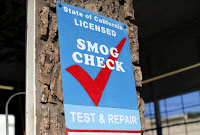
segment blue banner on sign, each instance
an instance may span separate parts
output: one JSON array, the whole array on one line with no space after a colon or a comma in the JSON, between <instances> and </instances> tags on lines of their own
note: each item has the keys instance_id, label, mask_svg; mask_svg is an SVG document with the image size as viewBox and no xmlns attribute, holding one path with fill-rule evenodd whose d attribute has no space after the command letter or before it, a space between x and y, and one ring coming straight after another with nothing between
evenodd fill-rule
<instances>
[{"instance_id":1,"label":"blue banner on sign","mask_svg":"<svg viewBox=\"0 0 200 135\"><path fill-rule=\"evenodd\" d=\"M91 131L92 130L125 130L129 131L133 129L137 131L141 130L140 125L140 119L139 112L136 110L131 110L114 108L100 107L83 106L77 105L71 105L65 104L65 111L67 111L65 118L65 119L69 129L77 129L81 130L88 129L89 126Z\"/></svg>"},{"instance_id":2,"label":"blue banner on sign","mask_svg":"<svg viewBox=\"0 0 200 135\"><path fill-rule=\"evenodd\" d=\"M81 130L134 130L138 131L141 130L140 120L138 108L137 98L133 73L131 57L126 24L117 21L76 7L62 2L57 2L57 12L58 24L59 40L61 63L62 84L65 109L66 126L68 129ZM105 122L100 122L101 120Z\"/></svg>"}]
</instances>

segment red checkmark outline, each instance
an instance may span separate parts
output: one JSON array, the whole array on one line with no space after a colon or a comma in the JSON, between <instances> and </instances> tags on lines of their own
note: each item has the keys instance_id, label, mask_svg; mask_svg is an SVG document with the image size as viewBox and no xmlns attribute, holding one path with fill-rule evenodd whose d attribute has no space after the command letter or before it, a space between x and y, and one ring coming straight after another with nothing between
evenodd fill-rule
<instances>
[{"instance_id":1,"label":"red checkmark outline","mask_svg":"<svg viewBox=\"0 0 200 135\"><path fill-rule=\"evenodd\" d=\"M105 87L112 71L105 64L105 68L102 68L99 73L95 79L94 81L87 72L78 65L74 65L69 67L65 69L67 71L77 79L80 84L81 84L88 94L93 102L94 102L95 106L98 106L100 100L103 93ZM126 38L123 38L119 44L117 46L118 54L120 54L121 51L126 41ZM115 62L119 56L116 58L111 55L107 58L113 60L114 62L113 67L115 63Z\"/></svg>"}]
</instances>

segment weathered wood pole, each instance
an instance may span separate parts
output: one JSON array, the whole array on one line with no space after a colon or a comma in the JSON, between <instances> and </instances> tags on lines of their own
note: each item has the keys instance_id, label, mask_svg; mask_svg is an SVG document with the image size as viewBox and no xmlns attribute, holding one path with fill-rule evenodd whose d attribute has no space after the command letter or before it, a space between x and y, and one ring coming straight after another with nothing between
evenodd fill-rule
<instances>
[{"instance_id":1,"label":"weathered wood pole","mask_svg":"<svg viewBox=\"0 0 200 135\"><path fill-rule=\"evenodd\" d=\"M36 29L35 27L36 35L36 42L35 40L36 48L35 74L36 92L36 134L47 135L66 135L66 130L65 125L63 103L62 87L61 80L60 58L59 53L58 28L56 14L56 0L36 0ZM142 75L141 68L138 66L139 62L139 54L138 31L138 27L134 23L135 18L134 17L133 0L70 0L60 0L62 1L97 13L120 21L125 23L128 25L128 29L130 45L132 58L133 67L135 74L136 86L141 88ZM140 97L138 92L138 102L140 110L141 120L143 130L144 128L144 101Z\"/></svg>"}]
</instances>

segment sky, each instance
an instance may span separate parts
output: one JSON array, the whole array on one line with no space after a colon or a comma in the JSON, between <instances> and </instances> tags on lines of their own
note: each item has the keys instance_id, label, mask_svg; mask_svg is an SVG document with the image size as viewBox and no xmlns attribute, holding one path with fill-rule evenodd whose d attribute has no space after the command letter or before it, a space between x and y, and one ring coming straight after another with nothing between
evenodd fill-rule
<instances>
[{"instance_id":1,"label":"sky","mask_svg":"<svg viewBox=\"0 0 200 135\"><path fill-rule=\"evenodd\" d=\"M159 102L160 106L161 117L166 117L166 114L169 116L181 114L194 113L200 113L200 90L197 91L185 94L184 93L181 98L181 95L176 96L160 100ZM146 118L150 118L150 114L151 114L151 118L154 117L154 105L152 101L151 103L149 103L145 104L145 113L144 113ZM184 112L183 110L182 103L181 101L183 100ZM166 112L167 110L167 113Z\"/></svg>"}]
</instances>

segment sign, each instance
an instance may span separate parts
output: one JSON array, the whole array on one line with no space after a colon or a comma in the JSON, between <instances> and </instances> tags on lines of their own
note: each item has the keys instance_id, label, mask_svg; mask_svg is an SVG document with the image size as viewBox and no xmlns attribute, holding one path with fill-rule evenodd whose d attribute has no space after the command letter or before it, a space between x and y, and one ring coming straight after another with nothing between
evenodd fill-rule
<instances>
[{"instance_id":1,"label":"sign","mask_svg":"<svg viewBox=\"0 0 200 135\"><path fill-rule=\"evenodd\" d=\"M83 135L98 135L105 131L104 135L118 133L122 135L128 134L132 134L136 135L141 134L141 128L134 77L133 73L131 57L126 24L111 19L76 7L59 1L57 4L57 10L58 24L61 65L62 82L64 103L65 117L66 127L69 135L76 135L80 133Z\"/></svg>"}]
</instances>

